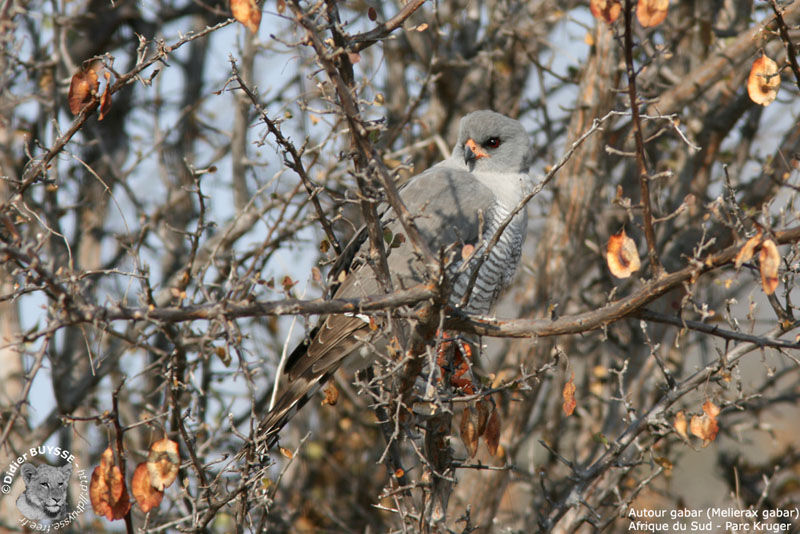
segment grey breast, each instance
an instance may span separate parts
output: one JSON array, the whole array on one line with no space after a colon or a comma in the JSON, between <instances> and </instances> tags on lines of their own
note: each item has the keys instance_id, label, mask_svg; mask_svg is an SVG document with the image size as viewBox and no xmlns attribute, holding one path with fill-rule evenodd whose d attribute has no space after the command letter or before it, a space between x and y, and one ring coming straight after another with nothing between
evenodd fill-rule
<instances>
[{"instance_id":1,"label":"grey breast","mask_svg":"<svg viewBox=\"0 0 800 534\"><path fill-rule=\"evenodd\" d=\"M402 198L423 238L436 254L442 249L451 253L453 260L447 268L452 287L449 304L459 306L477 258L509 213L509 209L499 204L493 192L466 170L440 165L432 168L416 177L401 190ZM527 217L524 210L513 219L481 267L465 311L486 314L500 292L510 281L519 260ZM389 250L388 263L395 288L407 288L425 280L424 264L414 251L413 246L407 238L399 247ZM376 294L380 290L370 266L361 263L337 292L337 297L348 298ZM401 224L390 210L384 218L384 225L394 234L404 232ZM460 248L469 243L477 248L470 265L463 267ZM368 247L366 242L361 253Z\"/></svg>"}]
</instances>

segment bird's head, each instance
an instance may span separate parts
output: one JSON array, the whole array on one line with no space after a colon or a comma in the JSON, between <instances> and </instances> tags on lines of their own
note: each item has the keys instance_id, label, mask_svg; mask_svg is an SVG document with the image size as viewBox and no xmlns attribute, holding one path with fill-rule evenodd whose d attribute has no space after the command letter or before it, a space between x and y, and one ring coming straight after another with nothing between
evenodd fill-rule
<instances>
[{"instance_id":1,"label":"bird's head","mask_svg":"<svg viewBox=\"0 0 800 534\"><path fill-rule=\"evenodd\" d=\"M487 110L480 110L468 114L460 121L459 138L452 156L460 162L462 161L471 172L500 172L527 173L530 166L530 144L528 136L520 122L498 113Z\"/></svg>"}]
</instances>

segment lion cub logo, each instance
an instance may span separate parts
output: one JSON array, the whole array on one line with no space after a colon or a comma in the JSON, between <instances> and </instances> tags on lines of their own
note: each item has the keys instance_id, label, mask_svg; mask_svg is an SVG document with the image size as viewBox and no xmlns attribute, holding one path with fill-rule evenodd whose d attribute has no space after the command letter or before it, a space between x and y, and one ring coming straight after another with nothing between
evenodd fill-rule
<instances>
[{"instance_id":1,"label":"lion cub logo","mask_svg":"<svg viewBox=\"0 0 800 534\"><path fill-rule=\"evenodd\" d=\"M60 468L42 464L37 467L29 463L25 463L19 468L26 487L25 492L19 496L16 502L18 510L27 518L34 521L48 520L53 521L61 520L66 516L67 494L68 483L73 467L70 462Z\"/></svg>"}]
</instances>

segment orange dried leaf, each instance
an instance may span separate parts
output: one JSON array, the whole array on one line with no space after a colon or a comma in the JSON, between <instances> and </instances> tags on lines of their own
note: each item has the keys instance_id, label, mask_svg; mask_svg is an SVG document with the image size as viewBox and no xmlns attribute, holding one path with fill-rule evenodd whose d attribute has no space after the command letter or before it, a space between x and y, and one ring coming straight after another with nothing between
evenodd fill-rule
<instances>
[{"instance_id":1,"label":"orange dried leaf","mask_svg":"<svg viewBox=\"0 0 800 534\"><path fill-rule=\"evenodd\" d=\"M488 420L490 413L491 404L485 399L481 399L476 403L477 415L477 432L479 436L485 435Z\"/></svg>"},{"instance_id":2,"label":"orange dried leaf","mask_svg":"<svg viewBox=\"0 0 800 534\"><path fill-rule=\"evenodd\" d=\"M721 411L720 408L713 403L708 399L702 406L704 412L709 416L713 418L717 417Z\"/></svg>"},{"instance_id":3,"label":"orange dried leaf","mask_svg":"<svg viewBox=\"0 0 800 534\"><path fill-rule=\"evenodd\" d=\"M397 468L394 473L394 475L396 478L400 478L404 476L405 475L405 471L401 468Z\"/></svg>"},{"instance_id":4,"label":"orange dried leaf","mask_svg":"<svg viewBox=\"0 0 800 534\"><path fill-rule=\"evenodd\" d=\"M574 384L574 371L570 378L563 388L562 392L563 402L562 406L564 413L568 416L572 415L577 405L575 397L575 392L576 388Z\"/></svg>"},{"instance_id":5,"label":"orange dried leaf","mask_svg":"<svg viewBox=\"0 0 800 534\"><path fill-rule=\"evenodd\" d=\"M601 19L610 24L614 22L619 16L621 12L621 3L617 0L590 0L590 8L592 15L596 18Z\"/></svg>"},{"instance_id":6,"label":"orange dried leaf","mask_svg":"<svg viewBox=\"0 0 800 534\"><path fill-rule=\"evenodd\" d=\"M748 94L752 101L759 105L766 106L773 102L777 96L778 90L780 83L780 76L777 64L763 53L759 58L754 61L747 82L747 88Z\"/></svg>"},{"instance_id":7,"label":"orange dried leaf","mask_svg":"<svg viewBox=\"0 0 800 534\"><path fill-rule=\"evenodd\" d=\"M156 442L151 446L146 463L151 483L157 490L162 491L173 483L177 477L180 461L177 443L171 440L165 438Z\"/></svg>"},{"instance_id":8,"label":"orange dried leaf","mask_svg":"<svg viewBox=\"0 0 800 534\"><path fill-rule=\"evenodd\" d=\"M261 10L255 0L230 0L231 11L235 19L246 27L253 33L257 33L261 22Z\"/></svg>"},{"instance_id":9,"label":"orange dried leaf","mask_svg":"<svg viewBox=\"0 0 800 534\"><path fill-rule=\"evenodd\" d=\"M279 449L282 455L287 458L291 459L293 458L293 454L290 450L283 447L280 447Z\"/></svg>"},{"instance_id":10,"label":"orange dried leaf","mask_svg":"<svg viewBox=\"0 0 800 534\"><path fill-rule=\"evenodd\" d=\"M689 427L691 433L697 437L703 440L703 447L708 446L717 436L719 429L718 423L716 417L719 413L719 408L710 401L706 401L703 406L704 415L694 415L691 420Z\"/></svg>"},{"instance_id":11,"label":"orange dried leaf","mask_svg":"<svg viewBox=\"0 0 800 534\"><path fill-rule=\"evenodd\" d=\"M99 86L97 73L93 67L89 67L81 70L74 74L71 80L68 96L68 107L73 115L78 115L85 106L90 103L96 93Z\"/></svg>"},{"instance_id":12,"label":"orange dried leaf","mask_svg":"<svg viewBox=\"0 0 800 534\"><path fill-rule=\"evenodd\" d=\"M486 428L484 435L489 452L493 457L497 454L499 442L501 426L500 418L495 408L491 413L487 421Z\"/></svg>"},{"instance_id":13,"label":"orange dried leaf","mask_svg":"<svg viewBox=\"0 0 800 534\"><path fill-rule=\"evenodd\" d=\"M466 407L462 413L460 427L460 437L468 453L469 458L473 458L478 451L479 436L475 419L475 415L470 407Z\"/></svg>"},{"instance_id":14,"label":"orange dried leaf","mask_svg":"<svg viewBox=\"0 0 800 534\"><path fill-rule=\"evenodd\" d=\"M607 247L606 256L607 263L610 270L613 275L618 278L627 278L634 272L638 271L641 265L636 245L634 241L626 235L624 228L616 234L612 235L609 239Z\"/></svg>"},{"instance_id":15,"label":"orange dried leaf","mask_svg":"<svg viewBox=\"0 0 800 534\"><path fill-rule=\"evenodd\" d=\"M739 251L736 256L734 261L735 267L738 270L742 265L753 257L755 249L760 243L762 238L762 233L759 229L759 232L748 240Z\"/></svg>"},{"instance_id":16,"label":"orange dried leaf","mask_svg":"<svg viewBox=\"0 0 800 534\"><path fill-rule=\"evenodd\" d=\"M461 252L461 254L462 260L466 260L473 254L475 249L474 245L470 244L466 244L462 247Z\"/></svg>"},{"instance_id":17,"label":"orange dried leaf","mask_svg":"<svg viewBox=\"0 0 800 534\"><path fill-rule=\"evenodd\" d=\"M667 15L669 4L669 0L639 0L636 12L638 20L643 27L650 27L659 25L664 21Z\"/></svg>"},{"instance_id":18,"label":"orange dried leaf","mask_svg":"<svg viewBox=\"0 0 800 534\"><path fill-rule=\"evenodd\" d=\"M102 455L100 464L93 471L89 487L89 494L92 507L97 515L104 516L111 521L123 518L129 512L131 504L120 468L114 464L113 451L108 447Z\"/></svg>"},{"instance_id":19,"label":"orange dried leaf","mask_svg":"<svg viewBox=\"0 0 800 534\"><path fill-rule=\"evenodd\" d=\"M688 424L685 415L683 411L679 411L676 415L673 425L676 431L683 439L688 440L688 433L687 435Z\"/></svg>"},{"instance_id":20,"label":"orange dried leaf","mask_svg":"<svg viewBox=\"0 0 800 534\"><path fill-rule=\"evenodd\" d=\"M779 280L778 275L778 270L780 263L780 256L776 245L773 240L768 239L762 243L759 258L760 271L762 280L762 287L766 295L773 294L778 285Z\"/></svg>"},{"instance_id":21,"label":"orange dried leaf","mask_svg":"<svg viewBox=\"0 0 800 534\"><path fill-rule=\"evenodd\" d=\"M286 6L285 0L277 0L277 4L276 7L277 11L279 14L283 14L285 10Z\"/></svg>"},{"instance_id":22,"label":"orange dried leaf","mask_svg":"<svg viewBox=\"0 0 800 534\"><path fill-rule=\"evenodd\" d=\"M324 399L322 401L321 405L329 405L334 406L338 401L339 393L338 389L333 383L329 383L323 390L324 395Z\"/></svg>"},{"instance_id":23,"label":"orange dried leaf","mask_svg":"<svg viewBox=\"0 0 800 534\"><path fill-rule=\"evenodd\" d=\"M106 69L103 73L106 81L105 87L101 98L99 114L98 121L102 121L110 109L111 105L111 93L110 88L111 84L110 81L111 75Z\"/></svg>"},{"instance_id":24,"label":"orange dried leaf","mask_svg":"<svg viewBox=\"0 0 800 534\"><path fill-rule=\"evenodd\" d=\"M152 509L158 507L164 495L163 491L159 491L152 486L146 462L141 462L135 469L131 482L131 492L141 510L146 513Z\"/></svg>"}]
</instances>

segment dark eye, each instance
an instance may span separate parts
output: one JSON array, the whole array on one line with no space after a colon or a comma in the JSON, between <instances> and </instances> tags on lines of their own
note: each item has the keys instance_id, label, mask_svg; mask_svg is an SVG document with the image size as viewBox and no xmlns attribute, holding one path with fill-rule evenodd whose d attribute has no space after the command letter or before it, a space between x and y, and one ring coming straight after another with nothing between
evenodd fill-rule
<instances>
[{"instance_id":1,"label":"dark eye","mask_svg":"<svg viewBox=\"0 0 800 534\"><path fill-rule=\"evenodd\" d=\"M497 137L490 137L490 138L486 140L483 144L484 147L489 148L495 149L499 147L501 143L501 140Z\"/></svg>"}]
</instances>

